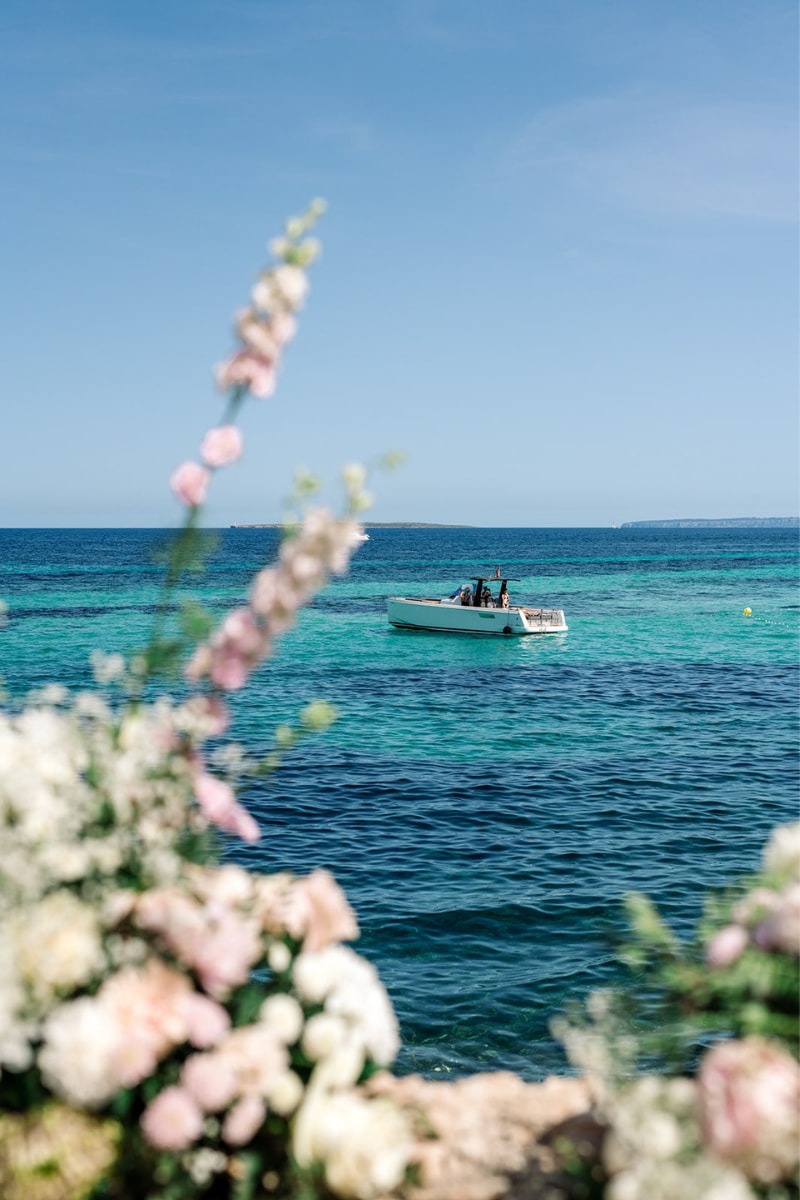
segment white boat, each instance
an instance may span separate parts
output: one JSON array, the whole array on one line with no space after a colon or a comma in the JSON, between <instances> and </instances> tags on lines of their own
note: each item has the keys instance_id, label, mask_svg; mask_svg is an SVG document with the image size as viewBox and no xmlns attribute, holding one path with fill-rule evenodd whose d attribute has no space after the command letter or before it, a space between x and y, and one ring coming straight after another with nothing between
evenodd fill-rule
<instances>
[{"instance_id":1,"label":"white boat","mask_svg":"<svg viewBox=\"0 0 800 1200\"><path fill-rule=\"evenodd\" d=\"M473 576L474 590L465 584L449 597L443 599L429 598L391 597L387 602L388 623L397 628L405 629L490 635L520 636L564 632L568 629L562 609L524 606L503 602L503 596L508 601L508 577L496 576ZM499 590L493 594L490 585L499 584Z\"/></svg>"},{"instance_id":2,"label":"white boat","mask_svg":"<svg viewBox=\"0 0 800 1200\"><path fill-rule=\"evenodd\" d=\"M362 530L356 535L356 539L360 542L364 542L370 540L370 535Z\"/></svg>"}]
</instances>

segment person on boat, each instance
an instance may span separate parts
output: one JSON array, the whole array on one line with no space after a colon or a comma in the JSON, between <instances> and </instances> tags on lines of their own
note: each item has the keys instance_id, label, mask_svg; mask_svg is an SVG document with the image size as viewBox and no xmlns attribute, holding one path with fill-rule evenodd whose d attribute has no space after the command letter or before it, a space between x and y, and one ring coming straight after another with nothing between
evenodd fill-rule
<instances>
[{"instance_id":1,"label":"person on boat","mask_svg":"<svg viewBox=\"0 0 800 1200\"><path fill-rule=\"evenodd\" d=\"M472 603L470 585L464 585L461 591L461 606L470 606Z\"/></svg>"},{"instance_id":2,"label":"person on boat","mask_svg":"<svg viewBox=\"0 0 800 1200\"><path fill-rule=\"evenodd\" d=\"M500 566L497 566L495 572L494 578L497 579L501 579Z\"/></svg>"},{"instance_id":3,"label":"person on boat","mask_svg":"<svg viewBox=\"0 0 800 1200\"><path fill-rule=\"evenodd\" d=\"M501 586L498 598L498 605L502 608L509 608L509 599L506 582L504 581Z\"/></svg>"},{"instance_id":4,"label":"person on boat","mask_svg":"<svg viewBox=\"0 0 800 1200\"><path fill-rule=\"evenodd\" d=\"M488 586L484 586L480 600L481 606L487 608L494 607L494 600L491 592Z\"/></svg>"}]
</instances>

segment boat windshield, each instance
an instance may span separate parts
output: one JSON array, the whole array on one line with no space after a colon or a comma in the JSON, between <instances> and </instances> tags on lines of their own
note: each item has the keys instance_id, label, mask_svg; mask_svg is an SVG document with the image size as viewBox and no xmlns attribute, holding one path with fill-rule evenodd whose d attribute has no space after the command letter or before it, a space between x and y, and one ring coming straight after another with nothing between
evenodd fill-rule
<instances>
[{"instance_id":1,"label":"boat windshield","mask_svg":"<svg viewBox=\"0 0 800 1200\"><path fill-rule=\"evenodd\" d=\"M477 574L470 577L470 582L462 584L448 598L450 602L459 602L463 605L469 605L475 607L508 607L510 603L508 588L508 583L517 581L514 577L504 576L498 567L494 573Z\"/></svg>"}]
</instances>

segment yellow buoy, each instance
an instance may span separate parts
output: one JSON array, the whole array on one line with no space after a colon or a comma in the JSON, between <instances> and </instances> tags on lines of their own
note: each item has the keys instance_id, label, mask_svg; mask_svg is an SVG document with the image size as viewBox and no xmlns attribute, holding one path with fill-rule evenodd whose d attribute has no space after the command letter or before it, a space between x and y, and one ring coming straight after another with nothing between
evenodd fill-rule
<instances>
[{"instance_id":1,"label":"yellow buoy","mask_svg":"<svg viewBox=\"0 0 800 1200\"><path fill-rule=\"evenodd\" d=\"M752 615L752 611L750 607L745 607L743 610L743 615L746 616L750 616Z\"/></svg>"}]
</instances>

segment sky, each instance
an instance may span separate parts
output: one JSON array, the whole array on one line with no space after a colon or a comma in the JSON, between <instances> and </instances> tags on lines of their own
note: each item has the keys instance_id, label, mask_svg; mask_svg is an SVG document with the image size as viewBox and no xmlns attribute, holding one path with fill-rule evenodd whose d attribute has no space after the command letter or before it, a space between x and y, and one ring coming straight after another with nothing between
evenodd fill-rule
<instances>
[{"instance_id":1,"label":"sky","mask_svg":"<svg viewBox=\"0 0 800 1200\"><path fill-rule=\"evenodd\" d=\"M317 231L324 249L273 399L251 402L243 413L244 457L215 477L204 520L211 526L280 521L296 467L319 474L333 504L341 466L402 450L405 464L370 478L376 502L367 519L500 526L607 526L633 520L792 515L798 513L798 15L792 0L255 0L6 0L0 9L0 337L0 527L175 526L182 516L167 479L224 411L212 367L233 349L232 318L268 259L267 242L315 196L329 204Z\"/></svg>"}]
</instances>

